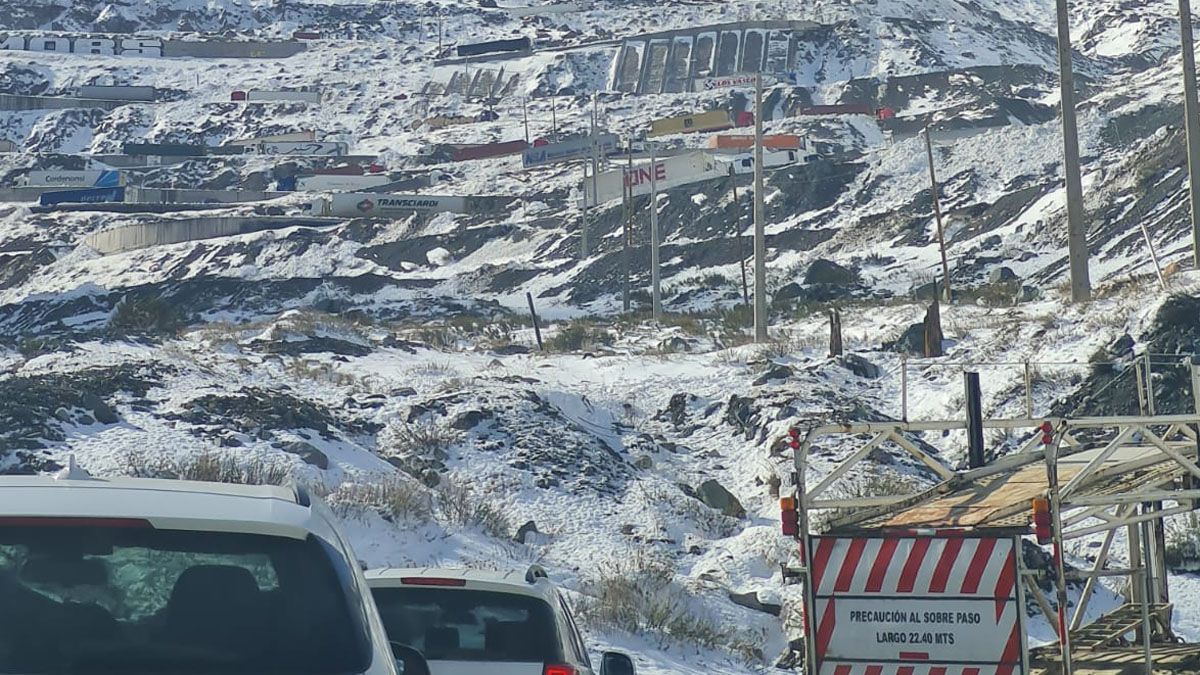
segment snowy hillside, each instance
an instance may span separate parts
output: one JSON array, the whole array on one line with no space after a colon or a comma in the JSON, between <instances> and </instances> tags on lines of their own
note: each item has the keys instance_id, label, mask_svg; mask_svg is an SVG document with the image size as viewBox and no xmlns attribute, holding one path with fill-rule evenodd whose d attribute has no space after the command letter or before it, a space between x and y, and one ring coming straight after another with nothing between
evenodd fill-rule
<instances>
[{"instance_id":1,"label":"snowy hillside","mask_svg":"<svg viewBox=\"0 0 1200 675\"><path fill-rule=\"evenodd\" d=\"M940 266L922 128L931 125L955 304L942 309L949 355L910 364L909 417L929 420L961 417L961 364L983 365L985 415L1023 415L1023 362L1043 363L1034 391L1035 414L1125 414L1136 399L1131 385L1107 389L1088 360L1128 360L1131 350L1188 354L1199 338L1194 301L1167 298L1200 296L1200 276L1191 266L1177 29L1173 2L1072 1L1095 303L1069 306L1053 15L1046 3L1027 0L676 2L598 0L585 12L520 19L487 3L327 0L95 3L14 0L0 19L0 34L127 33L159 38L289 39L296 31L320 31L301 54L281 59L154 58L0 51L0 94L62 97L87 84L148 85L167 93L161 101L116 107L0 112L0 136L19 151L0 154L0 185L7 188L35 169L94 169L129 142L219 144L240 139L311 130L399 180L446 176L423 194L501 197L499 211L297 226L101 255L84 239L117 226L171 221L189 215L44 209L20 202L0 203L0 471L51 471L73 453L87 469L103 474L194 475L222 464L229 473L294 475L329 495L367 563L517 567L540 561L570 590L597 649L613 644L634 652L644 673L761 673L786 660L798 630L799 592L784 585L779 567L794 555L779 531L774 491L792 479L780 443L790 426L828 420L899 418L906 331L921 320ZM649 198L638 198L629 258L624 249L625 209L615 200L592 210L590 256L580 261L580 164L523 169L520 156L442 164L420 153L433 145L507 141L531 138L587 132L596 91L600 125L617 136L643 136L655 119L707 110L745 110L746 90L631 95L607 90L610 68L625 36L736 21L815 21L792 81L768 86L767 132L804 135L823 148L821 160L768 172L765 194L773 343L751 346L741 280L752 228L748 176L717 179L660 194L665 324L649 323ZM218 155L128 170L133 184L153 188L272 190L281 177L344 163L337 159ZM643 577L663 621L649 626L606 614L596 599L620 576ZM520 89L490 105L461 95L423 96L427 84L502 65ZM454 44L523 36L537 41L534 53L465 64L450 54ZM880 452L869 471L847 477L843 490L864 490L878 475L920 486L933 481L919 466ZM315 195L292 194L262 203L209 206L212 216L297 214ZM320 103L233 103L233 91L306 88L322 91ZM802 114L810 106L865 102L894 109L896 117ZM849 357L828 359L827 310L841 309ZM1176 604L1180 634L1200 641L1200 599ZM966 438L929 437L952 466L964 462ZM498 119L433 129L426 118L478 115L489 109ZM538 352L526 296L536 303L548 349ZM665 138L662 151L703 147L705 136ZM813 470L818 481L846 448L824 448ZM625 260L632 270L633 314L621 311ZM1029 630L1039 642L1053 637L1039 613ZM1158 286L1147 238L1165 269L1165 289ZM1180 388L1161 397L1179 407L1191 400ZM1112 606L1107 588L1090 611ZM538 532L513 540L528 521Z\"/></svg>"}]
</instances>

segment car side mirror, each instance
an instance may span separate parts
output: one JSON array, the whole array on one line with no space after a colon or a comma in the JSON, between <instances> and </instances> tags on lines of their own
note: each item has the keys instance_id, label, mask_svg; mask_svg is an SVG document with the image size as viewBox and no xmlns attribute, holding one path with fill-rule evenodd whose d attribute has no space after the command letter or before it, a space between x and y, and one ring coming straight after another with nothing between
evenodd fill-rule
<instances>
[{"instance_id":1,"label":"car side mirror","mask_svg":"<svg viewBox=\"0 0 1200 675\"><path fill-rule=\"evenodd\" d=\"M419 651L411 647L392 641L391 648L397 672L401 675L431 675L428 663Z\"/></svg>"},{"instance_id":2,"label":"car side mirror","mask_svg":"<svg viewBox=\"0 0 1200 675\"><path fill-rule=\"evenodd\" d=\"M605 652L602 656L600 675L636 675L636 669L633 660L627 654L619 652Z\"/></svg>"}]
</instances>

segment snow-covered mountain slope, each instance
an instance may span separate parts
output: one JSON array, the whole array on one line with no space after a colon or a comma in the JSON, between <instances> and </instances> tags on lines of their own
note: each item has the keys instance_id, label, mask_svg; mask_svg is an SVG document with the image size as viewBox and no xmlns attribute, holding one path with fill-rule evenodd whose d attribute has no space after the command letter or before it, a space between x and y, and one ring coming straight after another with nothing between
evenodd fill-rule
<instances>
[{"instance_id":1,"label":"snow-covered mountain slope","mask_svg":"<svg viewBox=\"0 0 1200 675\"><path fill-rule=\"evenodd\" d=\"M772 487L791 475L777 444L789 426L822 419L899 418L903 332L920 319L940 263L921 128L931 124L955 303L944 308L949 364L914 364L910 418L958 417L962 363L1043 363L1034 392L1037 414L1129 413L1132 388L1106 387L1087 363L1096 354L1127 360L1124 335L1140 350L1188 351L1196 322L1156 320L1167 294L1200 295L1190 250L1173 2L1072 1L1095 304L1074 308L1065 303L1066 239L1053 15L1041 0L817 0L813 2L596 2L584 12L525 19L476 3L310 1L94 3L15 0L0 19L0 31L30 35L53 31L278 40L300 29L321 31L305 52L285 59L164 59L0 52L0 94L63 95L84 84L153 84L166 99L114 109L0 112L0 134L21 152L0 155L0 182L6 186L34 168L93 169L127 142L221 143L255 136L311 130L401 178L448 177L424 193L507 198L499 212L296 227L100 255L84 240L114 226L169 221L182 215L33 210L30 204L0 204L0 471L47 470L72 454L99 473L187 474L199 456L242 467L278 466L321 489L341 508L359 551L370 564L546 565L586 611L594 644L631 648L646 673L758 672L778 662L797 633L797 593L783 584L778 566L793 554L778 530ZM624 36L750 19L814 21L792 83L769 86L767 131L806 135L823 150L823 160L769 172L765 194L773 344L747 346L741 263L749 257L751 218L747 178L716 180L659 195L666 326L648 326L649 198L637 199L630 251L623 249L625 212L616 201L591 210L592 254L579 261L579 165L522 170L520 157L438 164L417 154L428 145L513 140L531 138L582 133ZM337 160L218 156L130 171L133 181L150 187L263 190L280 177ZM601 91L596 104L600 125L621 136L641 136L656 118L710 109L745 110L746 91L630 95ZM606 585L617 575L645 577L656 608L694 619L629 626L594 608ZM418 96L428 82L500 65L520 78L519 93L488 104L453 96ZM441 45L523 36L538 40L535 53L483 64L436 59ZM1023 415L1021 365L984 366L986 414ZM841 490L862 490L876 474L908 484L930 482L920 468L881 452L868 472L848 476ZM325 93L321 104L230 102L231 91L309 86ZM312 197L296 193L267 203L212 207L207 216L295 213ZM800 115L811 105L867 102L890 107L898 117ZM843 309L850 360L826 359L826 309ZM432 116L476 116L487 108L499 119L434 129L418 123ZM534 298L551 349L537 353L525 295ZM928 438L952 465L962 462L966 438ZM636 314L620 316L625 264L629 264ZM1180 604L1179 630L1199 640L1197 613ZM845 448L830 447L817 458L812 480L819 480ZM1167 269L1165 290L1156 287L1147 238ZM665 138L664 151L703 146L699 135ZM1190 401L1164 376L1162 401ZM529 520L540 532L518 544L509 538ZM1030 635L1047 641L1052 631L1035 616ZM1196 313L1182 300L1163 315ZM1107 590L1091 611L1112 606Z\"/></svg>"}]
</instances>

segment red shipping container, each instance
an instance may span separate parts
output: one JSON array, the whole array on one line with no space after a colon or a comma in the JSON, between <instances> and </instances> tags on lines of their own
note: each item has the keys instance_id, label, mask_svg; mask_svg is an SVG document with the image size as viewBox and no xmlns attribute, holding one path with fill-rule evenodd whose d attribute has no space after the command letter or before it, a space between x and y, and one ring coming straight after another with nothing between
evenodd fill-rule
<instances>
[{"instance_id":1,"label":"red shipping container","mask_svg":"<svg viewBox=\"0 0 1200 675\"><path fill-rule=\"evenodd\" d=\"M451 146L451 158L455 161L467 161L512 155L522 152L528 148L528 144L523 140L512 141L478 145Z\"/></svg>"},{"instance_id":2,"label":"red shipping container","mask_svg":"<svg viewBox=\"0 0 1200 675\"><path fill-rule=\"evenodd\" d=\"M247 93L244 91L233 91L231 94L231 101L247 101Z\"/></svg>"},{"instance_id":3,"label":"red shipping container","mask_svg":"<svg viewBox=\"0 0 1200 675\"><path fill-rule=\"evenodd\" d=\"M755 125L755 121L753 112L745 111L737 113L735 121L736 127L747 127Z\"/></svg>"}]
</instances>

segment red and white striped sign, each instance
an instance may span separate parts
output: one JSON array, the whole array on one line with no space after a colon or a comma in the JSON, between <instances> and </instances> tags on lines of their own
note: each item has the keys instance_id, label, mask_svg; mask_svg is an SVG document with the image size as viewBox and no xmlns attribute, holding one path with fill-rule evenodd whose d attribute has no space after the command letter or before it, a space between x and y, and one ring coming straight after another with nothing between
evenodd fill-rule
<instances>
[{"instance_id":1,"label":"red and white striped sign","mask_svg":"<svg viewBox=\"0 0 1200 675\"><path fill-rule=\"evenodd\" d=\"M1015 538L935 537L812 537L813 623L816 662L819 675L1014 675L1021 672L1025 645L1018 596Z\"/></svg>"}]
</instances>

